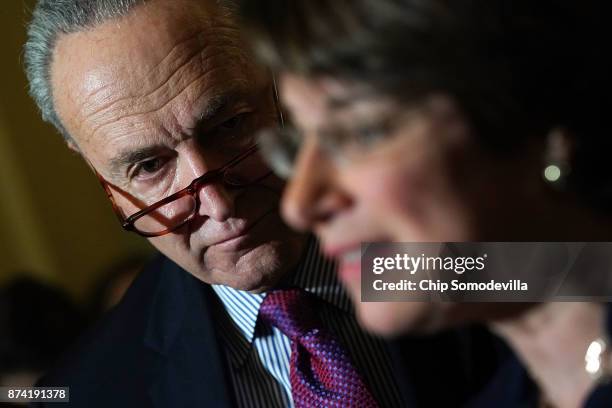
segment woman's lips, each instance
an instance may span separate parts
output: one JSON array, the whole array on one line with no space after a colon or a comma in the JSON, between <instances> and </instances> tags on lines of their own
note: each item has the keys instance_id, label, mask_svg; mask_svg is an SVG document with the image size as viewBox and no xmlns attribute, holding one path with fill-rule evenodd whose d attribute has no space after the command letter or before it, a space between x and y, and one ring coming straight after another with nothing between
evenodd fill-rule
<instances>
[{"instance_id":1,"label":"woman's lips","mask_svg":"<svg viewBox=\"0 0 612 408\"><path fill-rule=\"evenodd\" d=\"M352 254L339 258L339 268L338 272L340 279L345 280L354 280L360 278L361 268L361 262L360 251L355 256Z\"/></svg>"},{"instance_id":2,"label":"woman's lips","mask_svg":"<svg viewBox=\"0 0 612 408\"><path fill-rule=\"evenodd\" d=\"M324 250L325 254L338 260L339 264L338 273L341 280L351 280L358 279L361 271L361 248L360 244L353 244L351 245L336 246L334 247L326 246Z\"/></svg>"}]
</instances>

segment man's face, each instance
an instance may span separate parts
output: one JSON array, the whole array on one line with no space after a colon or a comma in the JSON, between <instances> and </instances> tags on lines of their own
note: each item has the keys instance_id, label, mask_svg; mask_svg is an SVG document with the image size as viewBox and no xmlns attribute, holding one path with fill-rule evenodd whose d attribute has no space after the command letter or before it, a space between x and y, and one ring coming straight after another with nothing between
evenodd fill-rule
<instances>
[{"instance_id":1,"label":"man's face","mask_svg":"<svg viewBox=\"0 0 612 408\"><path fill-rule=\"evenodd\" d=\"M114 198L128 216L144 204L148 205L181 189L206 172L220 167L254 143L254 135L258 129L275 124L275 109L270 78L265 71L253 64L234 24L226 12L204 1L186 0L154 0L136 8L126 17L97 26L93 29L60 37L55 50L51 74L56 108L64 125L74 140L75 146L112 186ZM194 219L173 233L150 239L153 245L183 268L205 282L228 285L240 289L258 291L268 288L297 263L304 244L303 237L290 231L280 220L277 207L282 185L277 178L267 177L256 185L233 190L218 182L204 186L197 192L201 207Z\"/></svg>"}]
</instances>

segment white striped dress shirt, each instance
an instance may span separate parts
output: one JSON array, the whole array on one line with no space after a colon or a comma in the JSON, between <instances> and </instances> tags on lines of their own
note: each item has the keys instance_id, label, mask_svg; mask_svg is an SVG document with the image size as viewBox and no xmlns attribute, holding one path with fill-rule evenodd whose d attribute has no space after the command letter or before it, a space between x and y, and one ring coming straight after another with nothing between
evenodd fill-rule
<instances>
[{"instance_id":1,"label":"white striped dress shirt","mask_svg":"<svg viewBox=\"0 0 612 408\"><path fill-rule=\"evenodd\" d=\"M242 408L254 408L293 407L289 375L291 347L289 339L277 329L258 320L259 308L266 294L254 294L220 285L213 285L214 290L220 299L227 313L221 313L215 320L219 330L230 370L230 374L237 405ZM317 242L312 239L304 259L291 278L291 285L299 287L323 300L326 306L321 309L321 319L324 325L336 335L348 350L354 363L363 376L381 407L399 407L403 406L393 374L389 355L383 341L362 331L355 320L350 301L335 277L335 264L323 258L320 254Z\"/></svg>"}]
</instances>

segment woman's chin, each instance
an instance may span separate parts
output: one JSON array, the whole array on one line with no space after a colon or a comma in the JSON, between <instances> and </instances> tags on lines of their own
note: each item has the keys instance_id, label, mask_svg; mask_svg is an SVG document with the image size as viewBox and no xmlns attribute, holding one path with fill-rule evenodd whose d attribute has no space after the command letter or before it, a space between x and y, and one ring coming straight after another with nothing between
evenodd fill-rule
<instances>
[{"instance_id":1,"label":"woman's chin","mask_svg":"<svg viewBox=\"0 0 612 408\"><path fill-rule=\"evenodd\" d=\"M429 302L361 302L361 280L359 274L340 274L341 281L353 303L357 318L361 326L368 331L380 336L392 337L407 333L426 333L439 329L438 321L441 310L440 304Z\"/></svg>"}]
</instances>

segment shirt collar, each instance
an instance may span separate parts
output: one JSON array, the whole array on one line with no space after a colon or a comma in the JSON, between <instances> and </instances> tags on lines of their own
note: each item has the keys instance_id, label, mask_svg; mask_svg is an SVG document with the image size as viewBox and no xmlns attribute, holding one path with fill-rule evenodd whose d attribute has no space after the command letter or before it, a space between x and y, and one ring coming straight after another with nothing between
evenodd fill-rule
<instances>
[{"instance_id":1,"label":"shirt collar","mask_svg":"<svg viewBox=\"0 0 612 408\"><path fill-rule=\"evenodd\" d=\"M241 366L247 356L255 336L259 309L266 293L255 294L245 291L238 290L222 285L211 285L221 302L230 319L217 319L220 326L221 334L234 362ZM311 237L305 254L294 273L290 276L287 282L289 286L299 287L338 308L348 313L352 313L352 306L346 293L336 278L336 263L323 257L320 251L318 241Z\"/></svg>"}]
</instances>

